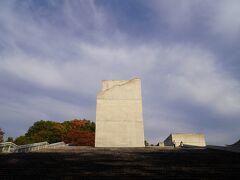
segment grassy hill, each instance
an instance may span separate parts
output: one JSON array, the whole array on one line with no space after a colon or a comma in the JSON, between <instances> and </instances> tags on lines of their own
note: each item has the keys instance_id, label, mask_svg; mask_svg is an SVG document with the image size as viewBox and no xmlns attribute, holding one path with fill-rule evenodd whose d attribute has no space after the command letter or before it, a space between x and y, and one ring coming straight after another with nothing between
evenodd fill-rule
<instances>
[{"instance_id":1,"label":"grassy hill","mask_svg":"<svg viewBox=\"0 0 240 180\"><path fill-rule=\"evenodd\" d=\"M180 178L184 179L189 178L205 179L230 178L240 177L240 153L235 153L205 149L188 149L166 150L155 148L109 148L77 147L72 146L65 148L45 151L45 152L9 154L0 154L0 175L1 179L18 178L30 178L35 179L52 178L73 179L81 177L96 177L105 176L109 177L114 176L128 177L130 178L142 176L148 176L160 178Z\"/></svg>"}]
</instances>

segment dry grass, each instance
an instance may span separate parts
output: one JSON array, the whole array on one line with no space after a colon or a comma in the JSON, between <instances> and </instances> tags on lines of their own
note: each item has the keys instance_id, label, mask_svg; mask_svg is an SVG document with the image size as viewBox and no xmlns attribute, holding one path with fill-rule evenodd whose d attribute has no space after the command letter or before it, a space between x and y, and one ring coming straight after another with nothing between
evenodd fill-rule
<instances>
[{"instance_id":1,"label":"dry grass","mask_svg":"<svg viewBox=\"0 0 240 180\"><path fill-rule=\"evenodd\" d=\"M82 147L66 147L68 148L50 149L35 153L17 154L0 154L0 176L7 179L25 177L35 179L49 179L53 178L72 179L77 179L80 177L94 178L102 176L108 177L115 176L131 178L143 176L150 176L160 178L181 178L186 179L191 178L202 179L233 178L240 177L240 153L235 153L203 149L174 149L144 148L104 148Z\"/></svg>"}]
</instances>

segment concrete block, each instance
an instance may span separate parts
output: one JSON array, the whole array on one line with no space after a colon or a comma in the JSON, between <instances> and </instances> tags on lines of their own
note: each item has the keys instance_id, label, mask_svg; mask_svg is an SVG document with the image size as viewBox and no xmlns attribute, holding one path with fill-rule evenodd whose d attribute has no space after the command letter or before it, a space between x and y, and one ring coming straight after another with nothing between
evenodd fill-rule
<instances>
[{"instance_id":1,"label":"concrete block","mask_svg":"<svg viewBox=\"0 0 240 180\"><path fill-rule=\"evenodd\" d=\"M142 107L141 84L141 79L134 79L132 80L106 80L102 81L102 90L97 94L96 115L96 126L95 143L95 147L144 147L144 137L143 116Z\"/></svg>"},{"instance_id":2,"label":"concrete block","mask_svg":"<svg viewBox=\"0 0 240 180\"><path fill-rule=\"evenodd\" d=\"M170 134L164 141L164 145L167 146L171 146L175 143L176 146L180 146L181 142L185 145L197 146L201 147L205 147L206 145L205 138L204 134L200 133L173 133L175 134Z\"/></svg>"}]
</instances>

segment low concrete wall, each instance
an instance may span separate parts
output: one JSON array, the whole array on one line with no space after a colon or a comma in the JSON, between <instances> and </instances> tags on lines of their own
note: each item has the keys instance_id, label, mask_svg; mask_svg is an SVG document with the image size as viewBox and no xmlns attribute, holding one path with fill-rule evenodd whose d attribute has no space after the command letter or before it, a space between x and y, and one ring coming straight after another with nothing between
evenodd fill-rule
<instances>
[{"instance_id":1,"label":"low concrete wall","mask_svg":"<svg viewBox=\"0 0 240 180\"><path fill-rule=\"evenodd\" d=\"M184 145L197 146L201 147L205 147L206 145L205 138L204 134L198 133L175 133L177 134L172 134L164 141L164 145L166 146L170 146L174 144L174 141L176 146L180 146L182 141L183 146Z\"/></svg>"}]
</instances>

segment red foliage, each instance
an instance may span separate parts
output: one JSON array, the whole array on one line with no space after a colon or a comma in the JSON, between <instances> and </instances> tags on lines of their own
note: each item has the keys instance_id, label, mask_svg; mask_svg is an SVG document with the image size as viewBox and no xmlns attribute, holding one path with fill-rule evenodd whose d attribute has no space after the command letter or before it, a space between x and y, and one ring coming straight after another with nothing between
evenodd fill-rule
<instances>
[{"instance_id":1,"label":"red foliage","mask_svg":"<svg viewBox=\"0 0 240 180\"><path fill-rule=\"evenodd\" d=\"M71 121L70 120L70 125L71 129L78 129L86 124L86 121L82 120L79 120L75 119Z\"/></svg>"},{"instance_id":2,"label":"red foliage","mask_svg":"<svg viewBox=\"0 0 240 180\"><path fill-rule=\"evenodd\" d=\"M77 130L73 129L74 130L70 130L66 135L64 139L64 142L67 143L75 145L84 146L94 146L95 142L95 134L94 132L84 131Z\"/></svg>"}]
</instances>

